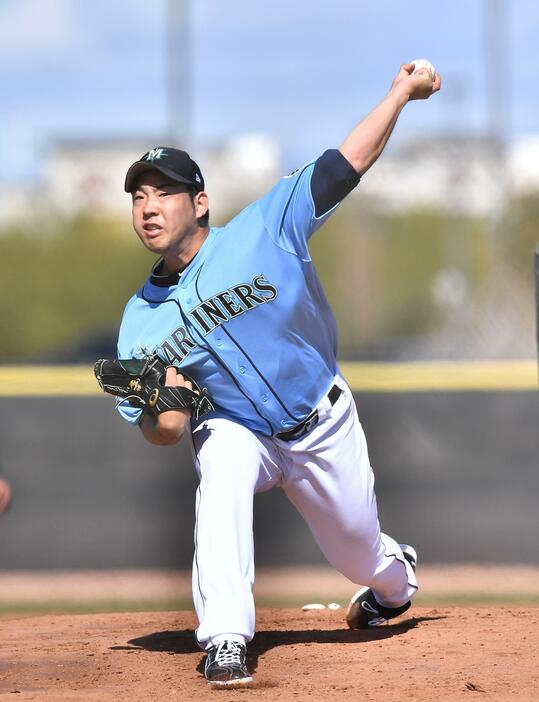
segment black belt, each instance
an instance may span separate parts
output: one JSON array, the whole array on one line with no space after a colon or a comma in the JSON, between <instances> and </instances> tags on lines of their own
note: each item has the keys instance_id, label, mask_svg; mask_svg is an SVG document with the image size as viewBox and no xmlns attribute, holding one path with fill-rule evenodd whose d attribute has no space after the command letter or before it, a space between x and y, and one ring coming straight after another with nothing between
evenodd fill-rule
<instances>
[{"instance_id":1,"label":"black belt","mask_svg":"<svg viewBox=\"0 0 539 702\"><path fill-rule=\"evenodd\" d=\"M292 441L298 439L308 433L318 422L319 418L316 408L308 417L299 424L291 429L277 434L275 436L280 439L286 441ZM339 386L333 385L327 395L332 407L334 406L343 391Z\"/></svg>"}]
</instances>

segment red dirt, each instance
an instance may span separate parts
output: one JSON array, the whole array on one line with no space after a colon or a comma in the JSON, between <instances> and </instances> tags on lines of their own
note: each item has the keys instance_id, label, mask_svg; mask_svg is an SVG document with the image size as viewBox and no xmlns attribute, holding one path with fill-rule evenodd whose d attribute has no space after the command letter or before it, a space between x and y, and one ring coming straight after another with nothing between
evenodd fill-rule
<instances>
[{"instance_id":1,"label":"red dirt","mask_svg":"<svg viewBox=\"0 0 539 702\"><path fill-rule=\"evenodd\" d=\"M259 609L258 614L258 633L249 647L248 662L256 682L246 690L212 690L206 684L202 675L203 655L193 640L194 615L186 612L59 616L4 619L0 621L0 700L32 700L121 702L205 699L274 701L309 700L399 701L430 702L434 700L522 700L526 702L539 699L539 678L536 655L539 650L539 608L414 608L393 625L365 632L351 631L345 627L343 609L305 612L294 609Z\"/></svg>"}]
</instances>

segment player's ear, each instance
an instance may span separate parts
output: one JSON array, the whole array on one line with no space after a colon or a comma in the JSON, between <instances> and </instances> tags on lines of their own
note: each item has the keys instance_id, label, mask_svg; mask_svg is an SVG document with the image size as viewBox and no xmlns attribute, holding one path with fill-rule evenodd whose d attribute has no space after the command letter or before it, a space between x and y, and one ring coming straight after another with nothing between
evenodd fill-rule
<instances>
[{"instance_id":1,"label":"player's ear","mask_svg":"<svg viewBox=\"0 0 539 702\"><path fill-rule=\"evenodd\" d=\"M206 192L202 191L197 193L194 198L195 214L197 219L204 217L208 211L209 207L209 201L208 196Z\"/></svg>"}]
</instances>

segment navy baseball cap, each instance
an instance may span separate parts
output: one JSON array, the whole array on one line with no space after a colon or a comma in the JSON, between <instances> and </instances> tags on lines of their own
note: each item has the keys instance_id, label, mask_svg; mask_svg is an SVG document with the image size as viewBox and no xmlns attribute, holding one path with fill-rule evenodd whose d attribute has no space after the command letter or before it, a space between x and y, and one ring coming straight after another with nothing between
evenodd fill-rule
<instances>
[{"instance_id":1,"label":"navy baseball cap","mask_svg":"<svg viewBox=\"0 0 539 702\"><path fill-rule=\"evenodd\" d=\"M135 181L142 173L150 171L158 171L174 181L191 185L199 191L204 191L204 181L199 167L185 151L169 147L156 147L146 153L128 169L125 181L125 192L132 192Z\"/></svg>"}]
</instances>

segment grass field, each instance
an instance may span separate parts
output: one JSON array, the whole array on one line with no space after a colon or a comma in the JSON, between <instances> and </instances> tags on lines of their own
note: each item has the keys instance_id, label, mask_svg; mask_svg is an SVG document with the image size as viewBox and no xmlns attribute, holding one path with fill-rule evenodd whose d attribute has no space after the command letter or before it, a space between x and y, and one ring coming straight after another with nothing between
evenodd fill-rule
<instances>
[{"instance_id":1,"label":"grass field","mask_svg":"<svg viewBox=\"0 0 539 702\"><path fill-rule=\"evenodd\" d=\"M8 617L47 614L70 614L154 611L179 611L192 609L190 586L190 573L186 571L140 571L0 572L0 617ZM539 606L539 567L527 565L484 565L454 564L450 565L426 565L419 569L420 590L414 602L419 606L523 606ZM255 593L257 607L300 607L307 603L318 602L324 604L335 601L345 607L355 588L347 579L326 566L261 569L257 574Z\"/></svg>"}]
</instances>

